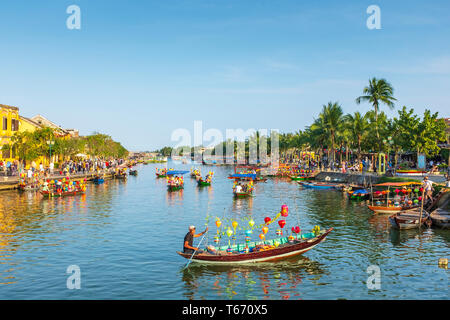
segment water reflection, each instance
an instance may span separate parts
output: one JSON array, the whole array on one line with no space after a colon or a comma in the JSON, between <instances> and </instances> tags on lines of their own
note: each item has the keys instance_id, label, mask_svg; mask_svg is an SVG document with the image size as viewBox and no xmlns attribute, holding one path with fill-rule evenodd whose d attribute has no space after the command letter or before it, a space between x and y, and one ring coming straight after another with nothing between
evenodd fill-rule
<instances>
[{"instance_id":1,"label":"water reflection","mask_svg":"<svg viewBox=\"0 0 450 320\"><path fill-rule=\"evenodd\" d=\"M263 299L300 299L306 289L301 286L305 278L318 284L322 275L327 273L321 264L306 257L303 256L299 257L292 257L283 261L275 263L263 263L234 266L212 266L193 263L186 269L180 268L185 289L184 294L185 298L190 299L201 299L202 294L206 291L210 290L215 292L219 299L246 299L244 300ZM205 284L211 284L206 287Z\"/></svg>"}]
</instances>

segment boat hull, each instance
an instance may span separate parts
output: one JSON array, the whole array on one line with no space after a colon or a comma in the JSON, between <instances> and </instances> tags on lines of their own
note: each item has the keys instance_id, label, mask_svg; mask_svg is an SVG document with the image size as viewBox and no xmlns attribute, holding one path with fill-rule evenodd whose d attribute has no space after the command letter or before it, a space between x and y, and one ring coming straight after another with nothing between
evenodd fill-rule
<instances>
[{"instance_id":1,"label":"boat hull","mask_svg":"<svg viewBox=\"0 0 450 320\"><path fill-rule=\"evenodd\" d=\"M300 241L296 240L293 244L281 245L277 248L264 251L256 252L221 255L217 255L204 253L192 256L192 262L214 265L225 265L248 264L277 261L302 254L310 250L325 240L328 235L334 228L331 228L314 238ZM192 254L188 254L177 252L178 254L187 259L191 258Z\"/></svg>"},{"instance_id":2,"label":"boat hull","mask_svg":"<svg viewBox=\"0 0 450 320\"><path fill-rule=\"evenodd\" d=\"M422 213L422 219L420 219L420 210L409 210L399 213L395 214L389 217L389 221L392 227L396 229L404 230L409 229L413 229L417 228L421 225L426 224L429 218L429 214L424 210ZM412 214L408 213L412 211Z\"/></svg>"},{"instance_id":3,"label":"boat hull","mask_svg":"<svg viewBox=\"0 0 450 320\"><path fill-rule=\"evenodd\" d=\"M394 207L376 206L370 206L369 204L368 208L375 213L386 214L392 214L397 213L403 210L403 208L401 207Z\"/></svg>"}]
</instances>

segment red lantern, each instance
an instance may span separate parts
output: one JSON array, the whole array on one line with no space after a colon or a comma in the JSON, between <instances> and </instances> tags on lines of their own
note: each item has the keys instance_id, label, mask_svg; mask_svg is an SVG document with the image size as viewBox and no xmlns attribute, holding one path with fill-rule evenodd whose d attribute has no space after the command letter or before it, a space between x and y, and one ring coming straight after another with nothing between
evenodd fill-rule
<instances>
[{"instance_id":1,"label":"red lantern","mask_svg":"<svg viewBox=\"0 0 450 320\"><path fill-rule=\"evenodd\" d=\"M283 228L285 226L286 222L285 220L279 220L278 223L281 228Z\"/></svg>"},{"instance_id":2,"label":"red lantern","mask_svg":"<svg viewBox=\"0 0 450 320\"><path fill-rule=\"evenodd\" d=\"M299 226L296 226L295 228L295 232L296 234L300 233L301 229L300 230Z\"/></svg>"},{"instance_id":3,"label":"red lantern","mask_svg":"<svg viewBox=\"0 0 450 320\"><path fill-rule=\"evenodd\" d=\"M399 189L395 189L395 191L397 194L401 191Z\"/></svg>"},{"instance_id":4,"label":"red lantern","mask_svg":"<svg viewBox=\"0 0 450 320\"><path fill-rule=\"evenodd\" d=\"M422 191L425 189L421 188L419 190L420 192L424 192Z\"/></svg>"},{"instance_id":5,"label":"red lantern","mask_svg":"<svg viewBox=\"0 0 450 320\"><path fill-rule=\"evenodd\" d=\"M421 201L422 199L421 195L420 197L419 195L418 200Z\"/></svg>"},{"instance_id":6,"label":"red lantern","mask_svg":"<svg viewBox=\"0 0 450 320\"><path fill-rule=\"evenodd\" d=\"M265 217L267 218L264 218L265 223L268 224L271 220L271 218L269 217Z\"/></svg>"}]
</instances>

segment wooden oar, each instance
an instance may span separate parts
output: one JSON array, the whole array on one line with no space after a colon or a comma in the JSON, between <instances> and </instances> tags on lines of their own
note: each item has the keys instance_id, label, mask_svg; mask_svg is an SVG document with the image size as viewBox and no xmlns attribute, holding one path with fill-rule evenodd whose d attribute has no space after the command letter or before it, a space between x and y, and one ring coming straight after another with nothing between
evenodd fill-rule
<instances>
[{"instance_id":1,"label":"wooden oar","mask_svg":"<svg viewBox=\"0 0 450 320\"><path fill-rule=\"evenodd\" d=\"M183 269L183 270L187 268L191 262L194 255L195 255L196 251L195 249L194 251L188 262L184 268ZM205 237L205 235L209 232L207 231L206 231L199 243L198 246L199 248L200 246L200 245Z\"/></svg>"}]
</instances>

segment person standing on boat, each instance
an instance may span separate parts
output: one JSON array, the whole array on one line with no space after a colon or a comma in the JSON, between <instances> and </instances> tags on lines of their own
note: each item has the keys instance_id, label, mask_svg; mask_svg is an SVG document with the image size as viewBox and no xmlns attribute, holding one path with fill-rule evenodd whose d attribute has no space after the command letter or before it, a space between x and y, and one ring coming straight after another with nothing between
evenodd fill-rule
<instances>
[{"instance_id":1,"label":"person standing on boat","mask_svg":"<svg viewBox=\"0 0 450 320\"><path fill-rule=\"evenodd\" d=\"M202 232L198 234L195 234L196 227L192 225L189 228L189 232L185 235L184 239L183 252L189 254L191 254L195 252L200 253L204 251L202 250L201 250L197 247L193 247L193 239L200 236L204 235L208 230L208 227L206 227L205 231Z\"/></svg>"},{"instance_id":2,"label":"person standing on boat","mask_svg":"<svg viewBox=\"0 0 450 320\"><path fill-rule=\"evenodd\" d=\"M428 176L425 176L424 178L422 187L424 188L424 204L428 198L431 202L432 200L433 185L432 187L433 182L428 179Z\"/></svg>"}]
</instances>

